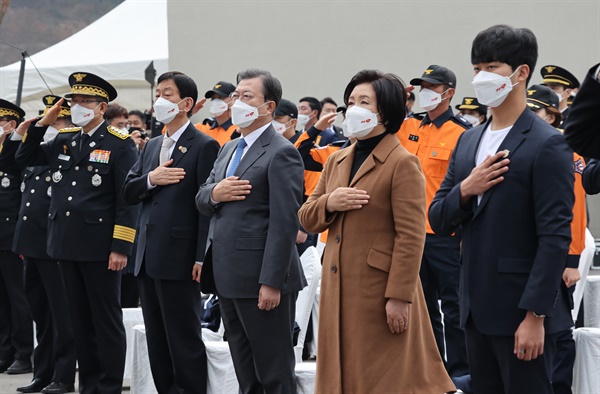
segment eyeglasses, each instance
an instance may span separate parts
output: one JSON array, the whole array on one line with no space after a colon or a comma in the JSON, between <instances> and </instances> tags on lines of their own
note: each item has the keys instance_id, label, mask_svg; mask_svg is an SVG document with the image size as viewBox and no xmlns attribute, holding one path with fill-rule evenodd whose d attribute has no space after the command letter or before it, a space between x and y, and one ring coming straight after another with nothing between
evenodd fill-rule
<instances>
[{"instance_id":1,"label":"eyeglasses","mask_svg":"<svg viewBox=\"0 0 600 394\"><path fill-rule=\"evenodd\" d=\"M264 96L255 96L249 92L245 92L241 94L238 92L232 92L229 96L232 100L236 100L240 99L243 102L247 102L252 100L255 98L263 98L264 100Z\"/></svg>"},{"instance_id":2,"label":"eyeglasses","mask_svg":"<svg viewBox=\"0 0 600 394\"><path fill-rule=\"evenodd\" d=\"M97 99L71 99L68 103L71 107L77 104L82 105L88 104L91 103L96 103L101 101Z\"/></svg>"}]
</instances>

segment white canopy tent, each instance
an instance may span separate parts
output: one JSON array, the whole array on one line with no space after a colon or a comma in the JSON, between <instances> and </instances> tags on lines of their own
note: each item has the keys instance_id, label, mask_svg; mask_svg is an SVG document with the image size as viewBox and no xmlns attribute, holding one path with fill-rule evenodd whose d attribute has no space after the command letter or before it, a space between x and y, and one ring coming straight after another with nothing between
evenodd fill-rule
<instances>
[{"instance_id":1,"label":"white canopy tent","mask_svg":"<svg viewBox=\"0 0 600 394\"><path fill-rule=\"evenodd\" d=\"M35 116L43 106L41 98L50 92L32 64L32 59L54 94L62 95L69 91L68 76L75 71L91 72L109 81L118 90L118 98L114 101L130 109L146 109L150 107L151 101L150 84L144 79L144 71L152 60L158 75L168 70L168 49L167 0L127 0L96 21L75 34L27 59L22 93L21 106L26 112L28 117ZM12 102L16 101L20 62L16 63L0 68L0 97Z\"/></svg>"}]
</instances>

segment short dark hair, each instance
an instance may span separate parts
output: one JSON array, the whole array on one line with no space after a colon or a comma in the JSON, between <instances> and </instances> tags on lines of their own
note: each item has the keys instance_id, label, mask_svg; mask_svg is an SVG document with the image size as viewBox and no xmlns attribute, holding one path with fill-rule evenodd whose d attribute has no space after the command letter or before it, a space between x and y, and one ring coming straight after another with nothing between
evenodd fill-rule
<instances>
[{"instance_id":1,"label":"short dark hair","mask_svg":"<svg viewBox=\"0 0 600 394\"><path fill-rule=\"evenodd\" d=\"M247 69L238 73L236 80L237 85L242 80L249 79L260 78L262 82L262 91L265 102L270 101L274 101L276 108L279 104L282 97L282 87L280 81L268 71L257 69Z\"/></svg>"},{"instance_id":2,"label":"short dark hair","mask_svg":"<svg viewBox=\"0 0 600 394\"><path fill-rule=\"evenodd\" d=\"M471 64L488 63L496 61L508 64L514 72L521 64L527 64L530 69L530 73L526 83L528 84L533 74L538 56L538 47L536 38L533 32L527 28L516 28L506 25L495 25L478 33L473 42L471 52Z\"/></svg>"},{"instance_id":3,"label":"short dark hair","mask_svg":"<svg viewBox=\"0 0 600 394\"><path fill-rule=\"evenodd\" d=\"M321 107L321 108L324 107L325 104L329 104L334 105L337 109L337 103L330 97L325 97L320 101Z\"/></svg>"},{"instance_id":4,"label":"short dark hair","mask_svg":"<svg viewBox=\"0 0 600 394\"><path fill-rule=\"evenodd\" d=\"M304 97L299 100L299 104L301 102L308 102L309 106L310 106L311 110L317 110L317 118L319 118L321 114L322 108L322 106L319 100L314 97Z\"/></svg>"},{"instance_id":5,"label":"short dark hair","mask_svg":"<svg viewBox=\"0 0 600 394\"><path fill-rule=\"evenodd\" d=\"M114 103L110 104L109 104L104 114L104 116L109 124L113 119L120 117L124 117L127 118L128 116L128 112L125 108L118 104Z\"/></svg>"},{"instance_id":6,"label":"short dark hair","mask_svg":"<svg viewBox=\"0 0 600 394\"><path fill-rule=\"evenodd\" d=\"M146 117L144 113L142 111L138 110L131 110L128 115L131 116L138 116L145 125L146 122Z\"/></svg>"},{"instance_id":7,"label":"short dark hair","mask_svg":"<svg viewBox=\"0 0 600 394\"><path fill-rule=\"evenodd\" d=\"M375 91L378 106L378 110L387 133L395 134L399 129L406 116L406 90L403 82L397 75L389 73L383 73L377 70L361 70L351 80L344 92L344 103L348 106L349 97L356 86L365 83L370 83Z\"/></svg>"},{"instance_id":8,"label":"short dark hair","mask_svg":"<svg viewBox=\"0 0 600 394\"><path fill-rule=\"evenodd\" d=\"M195 105L198 97L198 93L197 86L193 79L181 72L175 71L170 71L162 74L158 79L157 85L166 80L172 80L175 84L179 91L179 95L181 99L188 98L192 98L193 102L192 108L187 113L188 118L193 115L193 108Z\"/></svg>"}]
</instances>

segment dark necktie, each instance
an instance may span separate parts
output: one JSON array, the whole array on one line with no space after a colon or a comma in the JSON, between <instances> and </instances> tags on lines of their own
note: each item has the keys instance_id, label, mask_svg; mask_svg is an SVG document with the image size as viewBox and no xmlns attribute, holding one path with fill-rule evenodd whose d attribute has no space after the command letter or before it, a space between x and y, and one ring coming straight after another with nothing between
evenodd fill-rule
<instances>
[{"instance_id":1,"label":"dark necktie","mask_svg":"<svg viewBox=\"0 0 600 394\"><path fill-rule=\"evenodd\" d=\"M240 138L235 152L233 157L231 161L231 164L228 171L227 172L226 176L228 177L233 176L239 164L242 157L243 151L244 149L247 145L246 141L242 138Z\"/></svg>"},{"instance_id":2,"label":"dark necktie","mask_svg":"<svg viewBox=\"0 0 600 394\"><path fill-rule=\"evenodd\" d=\"M80 152L87 143L89 141L90 137L87 133L82 133L81 137Z\"/></svg>"}]
</instances>

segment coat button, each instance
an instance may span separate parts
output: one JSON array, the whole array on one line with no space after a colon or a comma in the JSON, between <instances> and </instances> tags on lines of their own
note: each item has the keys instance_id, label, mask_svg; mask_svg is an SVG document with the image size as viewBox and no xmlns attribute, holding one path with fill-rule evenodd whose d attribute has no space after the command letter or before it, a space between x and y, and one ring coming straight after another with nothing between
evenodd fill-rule
<instances>
[{"instance_id":1,"label":"coat button","mask_svg":"<svg viewBox=\"0 0 600 394\"><path fill-rule=\"evenodd\" d=\"M76 186L77 182L75 181L73 181L72 184L72 186Z\"/></svg>"},{"instance_id":2,"label":"coat button","mask_svg":"<svg viewBox=\"0 0 600 394\"><path fill-rule=\"evenodd\" d=\"M67 211L66 214L66 216L70 216L70 211Z\"/></svg>"},{"instance_id":3,"label":"coat button","mask_svg":"<svg viewBox=\"0 0 600 394\"><path fill-rule=\"evenodd\" d=\"M23 221L26 221L27 220L27 216L23 216Z\"/></svg>"},{"instance_id":4,"label":"coat button","mask_svg":"<svg viewBox=\"0 0 600 394\"><path fill-rule=\"evenodd\" d=\"M72 201L73 197L71 196L70 195L67 199L68 201Z\"/></svg>"},{"instance_id":5,"label":"coat button","mask_svg":"<svg viewBox=\"0 0 600 394\"><path fill-rule=\"evenodd\" d=\"M337 267L336 265L332 265L331 270L333 273L337 273Z\"/></svg>"},{"instance_id":6,"label":"coat button","mask_svg":"<svg viewBox=\"0 0 600 394\"><path fill-rule=\"evenodd\" d=\"M99 218L99 222L103 222L103 219L101 218Z\"/></svg>"},{"instance_id":7,"label":"coat button","mask_svg":"<svg viewBox=\"0 0 600 394\"><path fill-rule=\"evenodd\" d=\"M340 243L341 238L342 237L338 234L335 239L336 241L336 243Z\"/></svg>"},{"instance_id":8,"label":"coat button","mask_svg":"<svg viewBox=\"0 0 600 394\"><path fill-rule=\"evenodd\" d=\"M29 207L30 206L30 202L27 202L26 205L26 207Z\"/></svg>"},{"instance_id":9,"label":"coat button","mask_svg":"<svg viewBox=\"0 0 600 394\"><path fill-rule=\"evenodd\" d=\"M76 171L80 170L79 169L79 166L75 166L74 169Z\"/></svg>"},{"instance_id":10,"label":"coat button","mask_svg":"<svg viewBox=\"0 0 600 394\"><path fill-rule=\"evenodd\" d=\"M37 176L36 175L35 180L39 180L40 178L41 177Z\"/></svg>"},{"instance_id":11,"label":"coat button","mask_svg":"<svg viewBox=\"0 0 600 394\"><path fill-rule=\"evenodd\" d=\"M35 193L35 189L31 189L30 193L33 194Z\"/></svg>"}]
</instances>

